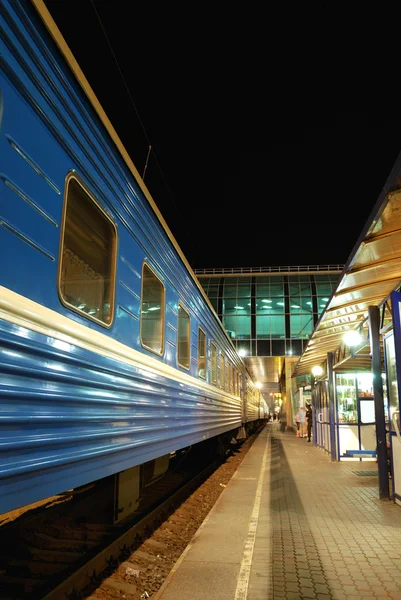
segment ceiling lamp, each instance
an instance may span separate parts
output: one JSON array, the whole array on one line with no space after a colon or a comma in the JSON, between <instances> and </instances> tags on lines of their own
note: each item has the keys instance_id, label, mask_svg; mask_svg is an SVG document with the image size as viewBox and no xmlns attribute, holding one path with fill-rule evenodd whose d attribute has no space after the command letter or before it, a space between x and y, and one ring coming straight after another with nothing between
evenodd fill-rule
<instances>
[{"instance_id":1,"label":"ceiling lamp","mask_svg":"<svg viewBox=\"0 0 401 600\"><path fill-rule=\"evenodd\" d=\"M361 342L362 338L360 333L356 330L351 330L347 332L346 332L343 337L343 342L348 346L358 346Z\"/></svg>"},{"instance_id":2,"label":"ceiling lamp","mask_svg":"<svg viewBox=\"0 0 401 600\"><path fill-rule=\"evenodd\" d=\"M317 365L312 368L312 374L316 377L317 377L323 374L323 370L321 366L320 366Z\"/></svg>"}]
</instances>

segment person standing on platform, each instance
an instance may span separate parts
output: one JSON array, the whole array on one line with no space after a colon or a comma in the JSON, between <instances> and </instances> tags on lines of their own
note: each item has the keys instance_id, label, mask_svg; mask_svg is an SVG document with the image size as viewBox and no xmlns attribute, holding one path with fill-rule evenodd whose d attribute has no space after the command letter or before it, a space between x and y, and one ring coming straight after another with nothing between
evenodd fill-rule
<instances>
[{"instance_id":1,"label":"person standing on platform","mask_svg":"<svg viewBox=\"0 0 401 600\"><path fill-rule=\"evenodd\" d=\"M287 424L287 417L285 409L286 408L282 408L280 411L280 430L283 432L285 432Z\"/></svg>"},{"instance_id":2,"label":"person standing on platform","mask_svg":"<svg viewBox=\"0 0 401 600\"><path fill-rule=\"evenodd\" d=\"M300 436L300 410L298 407L298 409L295 416L296 428L296 437L299 438Z\"/></svg>"},{"instance_id":3,"label":"person standing on platform","mask_svg":"<svg viewBox=\"0 0 401 600\"><path fill-rule=\"evenodd\" d=\"M298 436L302 438L307 436L307 432L306 413L305 409L302 405L299 410L300 418L300 428L299 433L301 434Z\"/></svg>"},{"instance_id":4,"label":"person standing on platform","mask_svg":"<svg viewBox=\"0 0 401 600\"><path fill-rule=\"evenodd\" d=\"M312 407L310 403L306 403L306 410L307 430L307 441L309 442L311 441L312 423Z\"/></svg>"}]
</instances>

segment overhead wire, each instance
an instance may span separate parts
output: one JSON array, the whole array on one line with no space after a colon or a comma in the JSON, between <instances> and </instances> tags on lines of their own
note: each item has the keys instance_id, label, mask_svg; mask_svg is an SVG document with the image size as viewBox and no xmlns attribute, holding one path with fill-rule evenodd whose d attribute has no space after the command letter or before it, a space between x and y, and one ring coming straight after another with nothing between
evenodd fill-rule
<instances>
[{"instance_id":1,"label":"overhead wire","mask_svg":"<svg viewBox=\"0 0 401 600\"><path fill-rule=\"evenodd\" d=\"M99 14L96 8L94 0L90 0L92 6L100 25L117 68L119 72L125 88L135 112L149 146L148 151L147 157L142 178L144 180L146 170L151 149L150 141L147 134L146 129L141 119L138 111L135 104L121 68L118 61L115 53Z\"/></svg>"},{"instance_id":2,"label":"overhead wire","mask_svg":"<svg viewBox=\"0 0 401 600\"><path fill-rule=\"evenodd\" d=\"M145 176L151 154L165 185L174 206L184 228L185 234L195 254L191 239L187 232L187 225L183 220L176 204L174 196L166 179L155 152L152 148L146 129L138 111L128 85L125 79L124 75L117 58L98 11L95 5L95 0L90 0L91 3L113 58L120 75L129 98L148 144L148 149L142 176L143 181L145 181Z\"/></svg>"}]
</instances>

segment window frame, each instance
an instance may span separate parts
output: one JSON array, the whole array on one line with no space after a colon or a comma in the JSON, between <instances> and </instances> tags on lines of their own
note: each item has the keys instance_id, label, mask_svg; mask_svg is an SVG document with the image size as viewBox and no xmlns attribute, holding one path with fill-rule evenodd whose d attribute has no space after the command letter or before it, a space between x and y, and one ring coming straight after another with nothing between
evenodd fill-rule
<instances>
[{"instance_id":1,"label":"window frame","mask_svg":"<svg viewBox=\"0 0 401 600\"><path fill-rule=\"evenodd\" d=\"M189 371L191 363L191 327L190 314L183 305L180 300L178 304L177 325L177 364L181 367ZM188 357L188 364L182 364L180 361L180 356L179 347L180 343L179 328L179 321L180 317L179 316L180 310L184 312L187 317L187 335Z\"/></svg>"},{"instance_id":2,"label":"window frame","mask_svg":"<svg viewBox=\"0 0 401 600\"><path fill-rule=\"evenodd\" d=\"M198 342L197 347L198 351L197 356L197 372L198 376L205 380L206 380L207 366L207 342L206 333L199 325L198 328ZM204 337L204 344L203 342L204 350L204 355L203 359L204 363L204 375L200 374L201 367L200 362L200 356L199 352L200 346L200 334L201 332Z\"/></svg>"},{"instance_id":3,"label":"window frame","mask_svg":"<svg viewBox=\"0 0 401 600\"><path fill-rule=\"evenodd\" d=\"M220 375L220 379L219 384L220 389L225 390L225 361L226 363L224 352L220 351L219 363Z\"/></svg>"},{"instance_id":4,"label":"window frame","mask_svg":"<svg viewBox=\"0 0 401 600\"><path fill-rule=\"evenodd\" d=\"M87 187L74 172L69 172L65 178L63 204L60 232L59 250L57 274L57 290L60 301L66 308L107 329L111 328L113 324L115 316L117 265L118 234L116 224L112 218L101 205ZM62 284L62 275L63 259L65 240L65 230L67 218L68 192L70 183L73 179L111 226L113 231L112 252L110 259L110 322L104 321L83 311L66 300L61 290Z\"/></svg>"},{"instance_id":5,"label":"window frame","mask_svg":"<svg viewBox=\"0 0 401 600\"><path fill-rule=\"evenodd\" d=\"M162 280L156 273L154 269L145 261L143 261L142 268L141 285L140 308L140 342L142 347L156 355L161 356L164 354L165 344L165 312L166 290L165 286ZM149 270L157 281L161 284L162 290L161 322L162 322L161 328L162 340L161 349L162 350L158 351L144 343L142 337L143 321L142 317L143 311L142 312L143 297L144 271L145 267Z\"/></svg>"},{"instance_id":6,"label":"window frame","mask_svg":"<svg viewBox=\"0 0 401 600\"><path fill-rule=\"evenodd\" d=\"M218 375L217 370L217 363L218 351L217 346L212 340L211 345L211 384L217 386Z\"/></svg>"}]
</instances>

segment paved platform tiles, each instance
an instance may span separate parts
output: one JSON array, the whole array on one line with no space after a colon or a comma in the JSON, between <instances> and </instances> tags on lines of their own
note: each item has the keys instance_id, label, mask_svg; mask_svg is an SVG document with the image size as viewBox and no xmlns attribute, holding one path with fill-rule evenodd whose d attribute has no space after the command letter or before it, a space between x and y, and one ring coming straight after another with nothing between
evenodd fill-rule
<instances>
[{"instance_id":1,"label":"paved platform tiles","mask_svg":"<svg viewBox=\"0 0 401 600\"><path fill-rule=\"evenodd\" d=\"M306 599L329 600L365 600L386 599L401 600L401 508L392 501L379 500L377 468L376 460L332 462L327 453L291 432L280 432L276 423L269 423L260 435L222 495L194 540L198 553L203 544L203 559L195 558L198 582L205 578L198 590L196 582L187 581L187 590L175 580L174 594L167 591L169 584L157 594L155 600L174 600L206 598L210 600L301 600ZM226 539L213 538L214 549L210 551L210 539L225 511L230 509L230 495L239 493L238 486L246 483L257 465L263 477L263 483L254 489L261 495L258 511L249 509L249 524L242 528L242 561L237 558L235 544L232 545L232 561L225 554ZM219 557L221 586L208 587L204 569L206 562L205 555L220 551L214 547L222 543ZM189 559L189 554L182 556L181 566ZM261 455L269 457L264 463ZM174 577L181 568L177 565ZM248 496L248 504L255 501ZM252 528L256 534L252 540ZM226 526L227 537L231 534Z\"/></svg>"}]
</instances>

